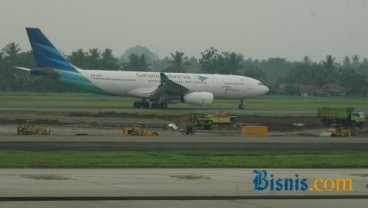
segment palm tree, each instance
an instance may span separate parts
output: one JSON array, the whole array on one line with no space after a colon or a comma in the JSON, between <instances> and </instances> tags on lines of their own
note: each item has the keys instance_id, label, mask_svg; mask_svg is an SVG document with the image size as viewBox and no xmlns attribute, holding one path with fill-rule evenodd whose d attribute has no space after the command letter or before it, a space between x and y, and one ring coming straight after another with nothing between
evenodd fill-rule
<instances>
[{"instance_id":1,"label":"palm tree","mask_svg":"<svg viewBox=\"0 0 368 208\"><path fill-rule=\"evenodd\" d=\"M16 59L19 54L19 53L21 50L21 49L18 44L17 44L13 42L11 43L10 43L4 47L2 51L5 53L5 59L9 61L11 63L15 63Z\"/></svg>"},{"instance_id":2,"label":"palm tree","mask_svg":"<svg viewBox=\"0 0 368 208\"><path fill-rule=\"evenodd\" d=\"M112 50L107 48L102 53L102 57L101 62L102 66L101 67L105 69L115 70L118 69L117 60L113 55L112 52Z\"/></svg>"},{"instance_id":3,"label":"palm tree","mask_svg":"<svg viewBox=\"0 0 368 208\"><path fill-rule=\"evenodd\" d=\"M13 83L19 83L14 81L15 75L14 71L12 69L14 65L18 64L19 56L21 49L18 44L17 44L13 42L5 46L2 50L3 54L1 58L2 60L3 58L1 66L2 65L3 65L0 70L1 79L1 88L6 89L12 89L12 87L16 85Z\"/></svg>"},{"instance_id":4,"label":"palm tree","mask_svg":"<svg viewBox=\"0 0 368 208\"><path fill-rule=\"evenodd\" d=\"M88 68L95 69L99 68L100 66L99 61L100 63L101 54L99 50L100 49L94 48L93 48L89 50L89 63Z\"/></svg>"},{"instance_id":5,"label":"palm tree","mask_svg":"<svg viewBox=\"0 0 368 208\"><path fill-rule=\"evenodd\" d=\"M185 65L189 65L188 58L184 56L184 52L181 52L177 51L173 54L174 53L170 53L170 57L171 56L168 61L171 66L166 69L165 70L165 71L178 72L185 72Z\"/></svg>"},{"instance_id":6,"label":"palm tree","mask_svg":"<svg viewBox=\"0 0 368 208\"><path fill-rule=\"evenodd\" d=\"M302 63L305 65L309 65L307 66L311 65L312 61L310 57L311 56L304 56Z\"/></svg>"},{"instance_id":7,"label":"palm tree","mask_svg":"<svg viewBox=\"0 0 368 208\"><path fill-rule=\"evenodd\" d=\"M345 56L343 59L343 65L346 66L350 66L351 65L351 61L349 56Z\"/></svg>"},{"instance_id":8,"label":"palm tree","mask_svg":"<svg viewBox=\"0 0 368 208\"><path fill-rule=\"evenodd\" d=\"M133 54L130 54L128 58L129 58L129 62L123 64L123 68L124 70L139 71L148 71L149 67L149 65L146 61L145 55L143 54L139 56L139 55L135 53L131 53Z\"/></svg>"},{"instance_id":9,"label":"palm tree","mask_svg":"<svg viewBox=\"0 0 368 208\"><path fill-rule=\"evenodd\" d=\"M358 55L353 55L352 58L353 63L356 68L359 64L360 62L360 59Z\"/></svg>"},{"instance_id":10,"label":"palm tree","mask_svg":"<svg viewBox=\"0 0 368 208\"><path fill-rule=\"evenodd\" d=\"M336 67L334 66L335 64L335 58L330 55L327 55L326 58L326 60L322 62L325 67L329 69Z\"/></svg>"},{"instance_id":11,"label":"palm tree","mask_svg":"<svg viewBox=\"0 0 368 208\"><path fill-rule=\"evenodd\" d=\"M82 50L84 49L78 49L77 51L74 51L71 53L72 54L68 56L68 60L75 65L82 68L85 68L87 64L86 65L87 61L87 54Z\"/></svg>"}]
</instances>

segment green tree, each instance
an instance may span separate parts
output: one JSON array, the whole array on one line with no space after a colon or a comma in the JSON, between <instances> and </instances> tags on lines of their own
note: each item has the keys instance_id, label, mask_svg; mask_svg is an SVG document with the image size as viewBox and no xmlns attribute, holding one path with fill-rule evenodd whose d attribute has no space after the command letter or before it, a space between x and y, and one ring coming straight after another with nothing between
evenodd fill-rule
<instances>
[{"instance_id":1,"label":"green tree","mask_svg":"<svg viewBox=\"0 0 368 208\"><path fill-rule=\"evenodd\" d=\"M143 54L144 54L146 61L149 65L154 65L155 63L155 61L158 65L157 60L159 60L158 55L150 50L149 48L142 46L137 45L126 50L121 57L119 61L119 63L125 63L129 61L129 56L134 53L140 56Z\"/></svg>"},{"instance_id":2,"label":"green tree","mask_svg":"<svg viewBox=\"0 0 368 208\"><path fill-rule=\"evenodd\" d=\"M349 56L345 56L343 59L343 66L345 67L349 67L351 65L351 61Z\"/></svg>"},{"instance_id":3,"label":"green tree","mask_svg":"<svg viewBox=\"0 0 368 208\"><path fill-rule=\"evenodd\" d=\"M199 60L200 65L203 72L212 73L214 73L218 72L219 64L219 57L218 50L213 47L210 48L200 53L202 57Z\"/></svg>"},{"instance_id":4,"label":"green tree","mask_svg":"<svg viewBox=\"0 0 368 208\"><path fill-rule=\"evenodd\" d=\"M305 65L311 65L312 63L312 61L310 57L308 56L304 56L302 63Z\"/></svg>"},{"instance_id":5,"label":"green tree","mask_svg":"<svg viewBox=\"0 0 368 208\"><path fill-rule=\"evenodd\" d=\"M18 44L17 44L13 42L8 44L2 49L2 61L3 61L0 74L1 75L0 79L1 83L0 84L0 88L4 89L5 90L9 90L19 87L15 84L17 84L15 81L16 76L14 66L18 65L19 55L21 51L21 49Z\"/></svg>"},{"instance_id":6,"label":"green tree","mask_svg":"<svg viewBox=\"0 0 368 208\"><path fill-rule=\"evenodd\" d=\"M325 61L322 61L319 74L320 76L318 80L319 80L319 83L318 83L320 86L324 84L330 83L334 83L337 81L337 77L336 68L335 58L330 55L327 55Z\"/></svg>"},{"instance_id":7,"label":"green tree","mask_svg":"<svg viewBox=\"0 0 368 208\"><path fill-rule=\"evenodd\" d=\"M148 71L149 67L149 66L146 61L145 56L144 54L140 55L136 54L132 53L134 54L130 54L129 58L129 62L123 64L123 69L129 71Z\"/></svg>"},{"instance_id":8,"label":"green tree","mask_svg":"<svg viewBox=\"0 0 368 208\"><path fill-rule=\"evenodd\" d=\"M89 63L88 68L93 69L98 69L100 66L101 52L96 48L91 48L93 49L89 49L89 55L88 53L89 59Z\"/></svg>"},{"instance_id":9,"label":"green tree","mask_svg":"<svg viewBox=\"0 0 368 208\"><path fill-rule=\"evenodd\" d=\"M186 71L193 73L197 73L201 71L200 65L199 62L197 58L192 56L192 58L191 56L188 60L189 64L188 62L188 70Z\"/></svg>"},{"instance_id":10,"label":"green tree","mask_svg":"<svg viewBox=\"0 0 368 208\"><path fill-rule=\"evenodd\" d=\"M0 72L1 74L1 69L4 64L4 53L0 51Z\"/></svg>"},{"instance_id":11,"label":"green tree","mask_svg":"<svg viewBox=\"0 0 368 208\"><path fill-rule=\"evenodd\" d=\"M117 63L117 59L113 56L112 51L113 50L106 48L102 53L102 60L101 58L102 69L107 70L117 70L119 67Z\"/></svg>"},{"instance_id":12,"label":"green tree","mask_svg":"<svg viewBox=\"0 0 368 208\"><path fill-rule=\"evenodd\" d=\"M77 50L72 52L67 58L72 64L78 67L83 68L87 68L88 64L88 54L81 49L77 49Z\"/></svg>"},{"instance_id":13,"label":"green tree","mask_svg":"<svg viewBox=\"0 0 368 208\"><path fill-rule=\"evenodd\" d=\"M352 57L352 61L355 67L357 67L360 63L360 59L358 55L353 55Z\"/></svg>"},{"instance_id":14,"label":"green tree","mask_svg":"<svg viewBox=\"0 0 368 208\"><path fill-rule=\"evenodd\" d=\"M243 74L245 76L246 76L259 80L264 83L267 83L267 77L264 71L261 70L256 67L250 67L250 68L246 70Z\"/></svg>"},{"instance_id":15,"label":"green tree","mask_svg":"<svg viewBox=\"0 0 368 208\"><path fill-rule=\"evenodd\" d=\"M18 44L17 44L13 42L5 46L2 51L4 52L5 57L5 61L8 61L6 62L14 64L18 56L21 51L21 49Z\"/></svg>"},{"instance_id":16,"label":"green tree","mask_svg":"<svg viewBox=\"0 0 368 208\"><path fill-rule=\"evenodd\" d=\"M270 84L272 85L283 79L290 73L291 73L293 68L295 68L295 63L288 62L286 59L282 58L270 58L266 60L257 60L253 61L252 65L257 67L266 73L268 79L267 79L269 86Z\"/></svg>"},{"instance_id":17,"label":"green tree","mask_svg":"<svg viewBox=\"0 0 368 208\"><path fill-rule=\"evenodd\" d=\"M339 83L345 87L350 95L365 95L367 92L368 80L366 75L358 74L357 74L355 70L351 68L343 68L339 70Z\"/></svg>"},{"instance_id":18,"label":"green tree","mask_svg":"<svg viewBox=\"0 0 368 208\"><path fill-rule=\"evenodd\" d=\"M244 58L242 54L238 54L234 52L223 52L220 54L217 49L216 49L212 47L211 48L206 50L201 53L202 57L198 60L201 65L202 71L210 73L232 74L238 74L243 67L244 69Z\"/></svg>"},{"instance_id":19,"label":"green tree","mask_svg":"<svg viewBox=\"0 0 368 208\"><path fill-rule=\"evenodd\" d=\"M224 58L224 66L220 72L220 73L229 74L238 74L240 70L244 67L243 62L244 62L244 58L242 54L238 54L234 52L223 52L222 54Z\"/></svg>"},{"instance_id":20,"label":"green tree","mask_svg":"<svg viewBox=\"0 0 368 208\"><path fill-rule=\"evenodd\" d=\"M298 95L300 94L299 85L293 84L288 84L285 88L285 93L289 95Z\"/></svg>"},{"instance_id":21,"label":"green tree","mask_svg":"<svg viewBox=\"0 0 368 208\"><path fill-rule=\"evenodd\" d=\"M168 59L168 63L171 65L169 67L165 69L165 71L170 72L175 72L179 73L186 72L185 67L185 66L189 65L188 57L184 56L184 52L181 52L177 51L174 53L170 53L170 56L172 56Z\"/></svg>"},{"instance_id":22,"label":"green tree","mask_svg":"<svg viewBox=\"0 0 368 208\"><path fill-rule=\"evenodd\" d=\"M313 84L311 83L315 80L313 76L312 67L309 66L309 65L302 63L298 63L291 71L291 72L286 75L285 79L285 83L292 84Z\"/></svg>"}]
</instances>

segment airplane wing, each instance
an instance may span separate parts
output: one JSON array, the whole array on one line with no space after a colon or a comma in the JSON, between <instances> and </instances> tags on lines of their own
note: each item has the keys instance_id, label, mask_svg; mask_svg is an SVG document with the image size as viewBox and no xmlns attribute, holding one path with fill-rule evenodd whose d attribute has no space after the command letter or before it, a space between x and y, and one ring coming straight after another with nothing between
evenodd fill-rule
<instances>
[{"instance_id":1,"label":"airplane wing","mask_svg":"<svg viewBox=\"0 0 368 208\"><path fill-rule=\"evenodd\" d=\"M168 78L165 74L161 72L160 75L160 83L158 87L139 88L129 91L129 94L133 96L145 98L156 99L160 98L160 96L165 95L178 95L178 96L186 94L190 90L185 87L175 82Z\"/></svg>"},{"instance_id":2,"label":"airplane wing","mask_svg":"<svg viewBox=\"0 0 368 208\"><path fill-rule=\"evenodd\" d=\"M155 94L162 94L160 93L174 94L181 95L186 93L189 92L189 89L171 80L162 72L160 74L160 79L161 83L155 91L154 95Z\"/></svg>"}]
</instances>

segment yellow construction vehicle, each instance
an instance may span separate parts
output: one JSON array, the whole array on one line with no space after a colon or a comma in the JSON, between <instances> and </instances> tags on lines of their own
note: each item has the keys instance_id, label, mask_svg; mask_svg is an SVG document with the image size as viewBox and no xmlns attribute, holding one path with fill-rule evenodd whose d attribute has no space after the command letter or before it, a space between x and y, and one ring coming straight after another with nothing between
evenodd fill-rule
<instances>
[{"instance_id":1,"label":"yellow construction vehicle","mask_svg":"<svg viewBox=\"0 0 368 208\"><path fill-rule=\"evenodd\" d=\"M147 128L135 127L124 127L123 130L123 136L133 135L140 136L159 136L158 132L152 130Z\"/></svg>"},{"instance_id":2,"label":"yellow construction vehicle","mask_svg":"<svg viewBox=\"0 0 368 208\"><path fill-rule=\"evenodd\" d=\"M351 135L351 130L349 129L345 129L341 127L337 127L335 128L331 128L327 131L332 134L330 135L333 137L350 137Z\"/></svg>"},{"instance_id":3,"label":"yellow construction vehicle","mask_svg":"<svg viewBox=\"0 0 368 208\"><path fill-rule=\"evenodd\" d=\"M17 128L17 134L20 135L51 135L51 130L49 129L37 127L33 124L29 122L27 122L27 124L23 126L19 124Z\"/></svg>"},{"instance_id":4,"label":"yellow construction vehicle","mask_svg":"<svg viewBox=\"0 0 368 208\"><path fill-rule=\"evenodd\" d=\"M193 113L187 114L177 119L176 124L178 125L181 123L186 122L188 126L189 125L193 125L197 127L201 127L205 129L212 129L213 124L214 125L229 125L234 121L235 117L236 116L232 116L227 112L220 111L215 113L204 115L206 114L197 113Z\"/></svg>"}]
</instances>

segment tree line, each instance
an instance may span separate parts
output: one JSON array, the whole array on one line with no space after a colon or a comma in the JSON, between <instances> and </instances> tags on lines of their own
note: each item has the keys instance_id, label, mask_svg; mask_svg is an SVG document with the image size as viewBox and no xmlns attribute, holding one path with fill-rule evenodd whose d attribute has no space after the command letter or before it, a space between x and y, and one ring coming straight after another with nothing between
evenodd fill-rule
<instances>
[{"instance_id":1,"label":"tree line","mask_svg":"<svg viewBox=\"0 0 368 208\"><path fill-rule=\"evenodd\" d=\"M271 58L262 60L246 58L241 53L221 51L212 47L203 51L200 58L186 56L184 52L176 51L161 59L146 47L136 46L129 49L120 57L114 56L112 50L107 48L103 50L96 48L92 48L87 50L79 49L73 51L69 54L62 54L74 65L84 69L109 70L136 71L149 71L205 73L229 74L249 76L262 81L271 88L274 93L280 84L284 84L291 86L288 94L295 94L294 88L300 85L306 85L321 86L332 83L339 84L346 88L349 95L367 95L368 91L368 58L361 58L357 55L347 56L342 60L338 61L331 55L327 55L325 59L318 62L312 61L310 57L306 56L301 60L292 62L282 58ZM58 83L43 77L37 76L31 76L25 72L15 69L14 66L21 66L29 68L35 68L36 66L31 51L24 51L15 43L9 43L0 51L0 91L42 91L63 92L78 91L78 90Z\"/></svg>"}]
</instances>

